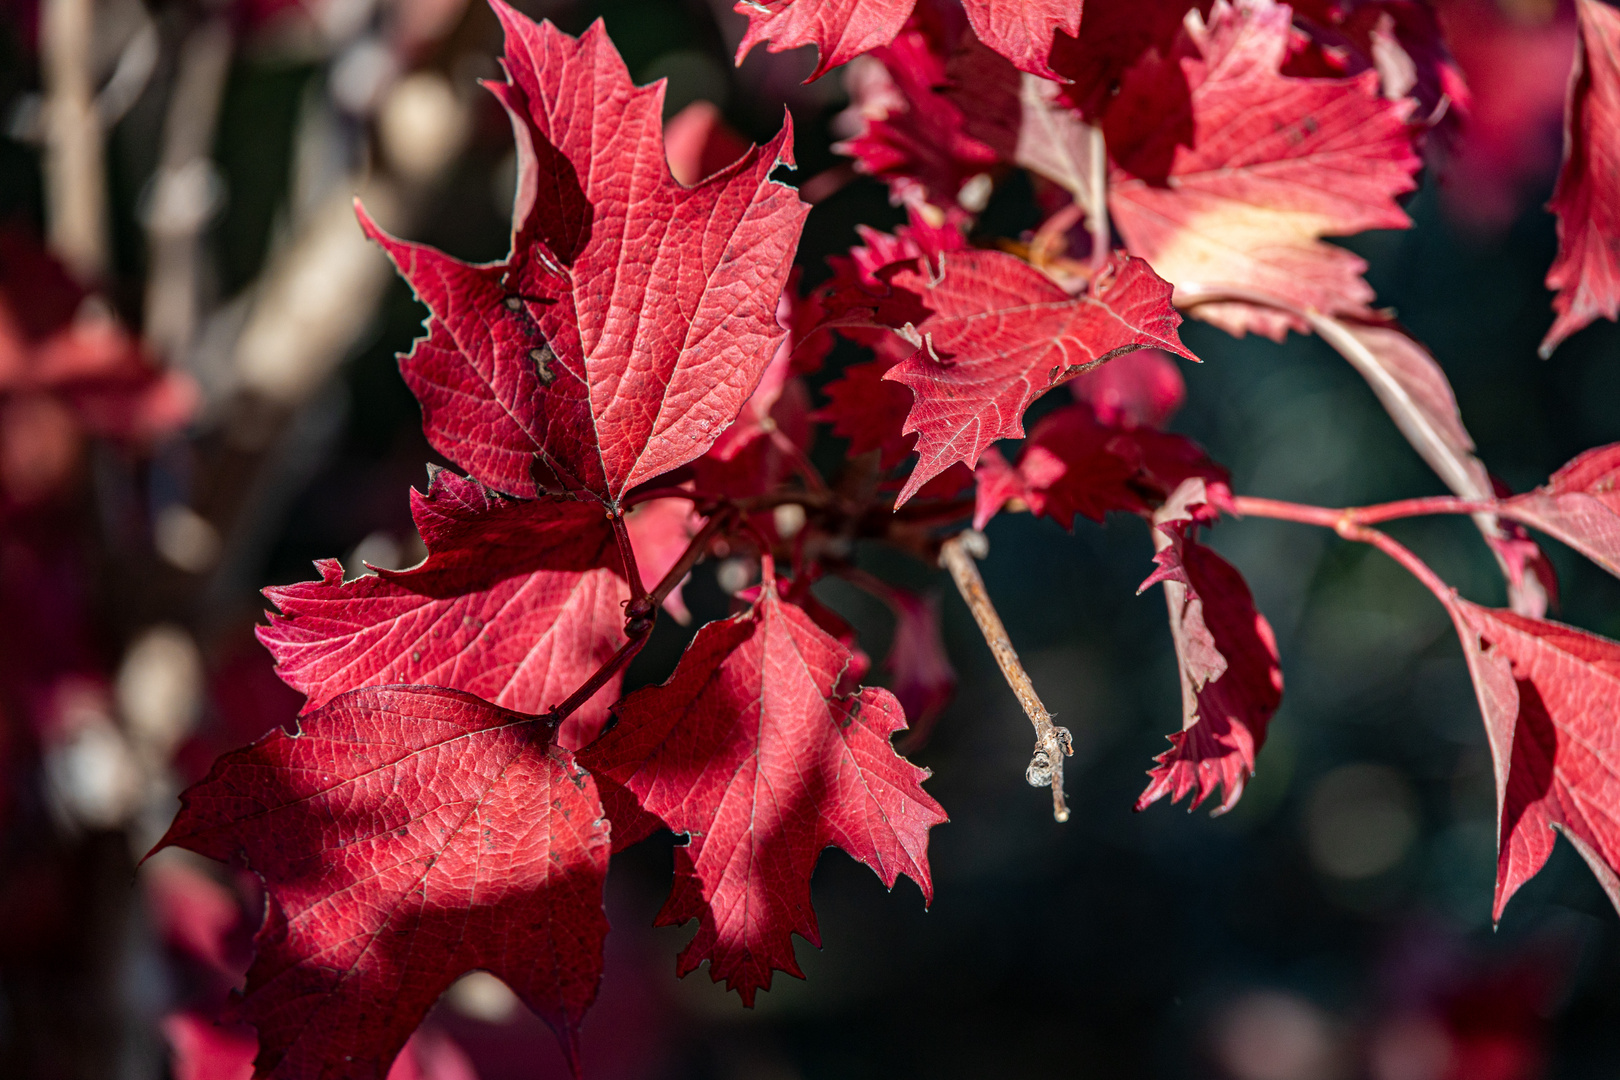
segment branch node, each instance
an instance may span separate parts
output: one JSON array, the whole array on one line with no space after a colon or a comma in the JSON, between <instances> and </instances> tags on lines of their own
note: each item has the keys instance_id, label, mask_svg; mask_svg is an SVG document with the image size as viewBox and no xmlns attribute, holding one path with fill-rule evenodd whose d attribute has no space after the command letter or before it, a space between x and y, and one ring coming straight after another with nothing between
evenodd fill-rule
<instances>
[{"instance_id":1,"label":"branch node","mask_svg":"<svg viewBox=\"0 0 1620 1080\"><path fill-rule=\"evenodd\" d=\"M988 540L977 530L965 530L941 545L940 564L950 572L1015 696L1029 718L1035 732L1035 748L1025 779L1035 787L1051 786L1053 796L1053 816L1057 822L1066 822L1069 817L1063 786L1063 758L1072 755L1072 737L1068 730L1054 724L1017 655L985 588L974 559L988 555Z\"/></svg>"}]
</instances>

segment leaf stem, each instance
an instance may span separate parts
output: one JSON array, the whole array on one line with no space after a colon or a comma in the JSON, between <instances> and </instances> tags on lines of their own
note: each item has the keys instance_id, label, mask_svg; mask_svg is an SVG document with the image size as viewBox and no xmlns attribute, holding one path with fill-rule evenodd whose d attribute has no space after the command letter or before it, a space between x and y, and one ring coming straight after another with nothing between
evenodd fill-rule
<instances>
[{"instance_id":1,"label":"leaf stem","mask_svg":"<svg viewBox=\"0 0 1620 1080\"><path fill-rule=\"evenodd\" d=\"M625 577L631 590L630 609L638 608L638 602L644 600L649 596L640 574L622 510L610 511L610 518L621 558Z\"/></svg>"},{"instance_id":2,"label":"leaf stem","mask_svg":"<svg viewBox=\"0 0 1620 1080\"><path fill-rule=\"evenodd\" d=\"M983 534L975 530L966 530L942 544L939 561L950 573L1008 683L1035 729L1036 746L1025 777L1032 786L1051 786L1054 820L1064 822L1070 818L1063 787L1063 758L1072 754L1072 737L1067 729L1055 725L1020 661L978 572L975 560L988 554L988 543Z\"/></svg>"},{"instance_id":3,"label":"leaf stem","mask_svg":"<svg viewBox=\"0 0 1620 1080\"><path fill-rule=\"evenodd\" d=\"M661 604L700 560L707 554L711 540L728 525L729 510L723 509L708 519L702 527L692 538L682 555L652 590L649 597L654 608Z\"/></svg>"},{"instance_id":4,"label":"leaf stem","mask_svg":"<svg viewBox=\"0 0 1620 1080\"><path fill-rule=\"evenodd\" d=\"M553 708L541 718L554 727L560 724L592 698L611 678L625 667L639 652L650 635L644 633L632 637L582 685L577 689L561 704Z\"/></svg>"}]
</instances>

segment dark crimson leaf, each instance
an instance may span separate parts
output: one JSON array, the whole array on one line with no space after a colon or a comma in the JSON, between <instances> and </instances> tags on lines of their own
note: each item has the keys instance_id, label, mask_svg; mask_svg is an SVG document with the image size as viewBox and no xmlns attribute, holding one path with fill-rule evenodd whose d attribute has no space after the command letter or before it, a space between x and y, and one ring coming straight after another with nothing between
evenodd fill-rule
<instances>
[{"instance_id":1,"label":"dark crimson leaf","mask_svg":"<svg viewBox=\"0 0 1620 1080\"><path fill-rule=\"evenodd\" d=\"M946 819L940 807L919 785L928 774L899 757L888 740L906 725L900 705L888 691L870 687L842 693L838 684L852 654L797 606L779 598L768 561L758 599L746 613L702 627L668 683L633 693L616 709L620 722L580 755L601 786L619 847L642 838L661 825L689 838L676 852L676 884L657 921L664 926L699 919L698 934L681 954L677 970L684 976L707 959L714 980L725 980L749 1004L777 970L801 975L793 956L792 933L820 944L809 891L810 875L823 848L834 844L873 869L891 887L902 872L918 883L927 901L933 895L926 855L927 830Z\"/></svg>"},{"instance_id":2,"label":"dark crimson leaf","mask_svg":"<svg viewBox=\"0 0 1620 1080\"><path fill-rule=\"evenodd\" d=\"M223 862L239 857L265 881L269 905L240 1008L259 1033L258 1075L275 1080L378 1080L440 995L463 973L479 968L497 975L557 1031L571 1057L576 1053L578 1024L597 991L607 924L601 898L611 841L593 781L533 718L504 710L461 692L420 686L353 690L305 719L297 736L278 731L219 760L208 777L182 795L182 810L158 847L180 846Z\"/></svg>"},{"instance_id":3,"label":"dark crimson leaf","mask_svg":"<svg viewBox=\"0 0 1620 1080\"><path fill-rule=\"evenodd\" d=\"M426 495L412 492L413 514L430 556L419 566L405 571L384 570L346 582L337 559L320 560L321 580L265 590L280 610L259 633L284 681L309 695L306 714L356 687L406 683L460 689L517 712L540 714L561 703L623 644L624 602L630 598L610 525L599 503L558 499L513 501L446 470L435 473ZM571 749L590 741L607 717L608 706L619 695L616 678L566 721L560 742Z\"/></svg>"},{"instance_id":4,"label":"dark crimson leaf","mask_svg":"<svg viewBox=\"0 0 1620 1080\"><path fill-rule=\"evenodd\" d=\"M1170 736L1171 748L1159 756L1149 784L1137 801L1138 811L1169 794L1174 802L1192 793L1191 809L1224 787L1224 795L1214 814L1223 814L1236 804L1253 770L1270 721L1280 702L1283 682L1274 634L1267 620L1255 610L1249 589L1237 569L1191 537L1198 522L1213 519L1202 479L1186 482L1154 517L1157 570L1141 586L1163 582L1180 669L1183 703L1183 730Z\"/></svg>"}]
</instances>

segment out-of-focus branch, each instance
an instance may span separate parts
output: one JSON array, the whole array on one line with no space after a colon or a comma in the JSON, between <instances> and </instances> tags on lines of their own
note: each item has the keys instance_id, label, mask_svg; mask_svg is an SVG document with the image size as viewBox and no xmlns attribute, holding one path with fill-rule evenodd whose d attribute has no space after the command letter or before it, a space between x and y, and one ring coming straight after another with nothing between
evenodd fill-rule
<instances>
[{"instance_id":1,"label":"out-of-focus branch","mask_svg":"<svg viewBox=\"0 0 1620 1080\"><path fill-rule=\"evenodd\" d=\"M47 238L49 247L81 281L94 281L106 272L109 255L103 130L96 101L93 69L94 0L43 0L40 31L45 91L43 118L47 204Z\"/></svg>"},{"instance_id":2,"label":"out-of-focus branch","mask_svg":"<svg viewBox=\"0 0 1620 1080\"><path fill-rule=\"evenodd\" d=\"M1069 817L1063 786L1063 758L1072 754L1072 740L1069 730L1054 724L1023 666L989 597L974 559L988 554L988 543L983 534L974 530L966 530L942 544L939 563L948 570L974 617L1008 683L1035 729L1037 744L1025 777L1032 786L1051 786L1054 820L1065 823Z\"/></svg>"},{"instance_id":3,"label":"out-of-focus branch","mask_svg":"<svg viewBox=\"0 0 1620 1080\"><path fill-rule=\"evenodd\" d=\"M200 300L198 240L218 201L219 182L209 154L214 138L220 105L233 51L231 31L221 18L198 27L184 40L166 116L160 161L144 216L151 254L145 310L145 339L162 355L179 359L187 353L197 326Z\"/></svg>"}]
</instances>

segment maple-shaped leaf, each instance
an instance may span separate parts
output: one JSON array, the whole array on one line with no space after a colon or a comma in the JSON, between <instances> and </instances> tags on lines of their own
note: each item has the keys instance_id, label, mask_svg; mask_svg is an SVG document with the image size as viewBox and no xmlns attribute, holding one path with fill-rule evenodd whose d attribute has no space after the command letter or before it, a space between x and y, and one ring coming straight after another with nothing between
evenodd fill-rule
<instances>
[{"instance_id":1,"label":"maple-shaped leaf","mask_svg":"<svg viewBox=\"0 0 1620 1080\"><path fill-rule=\"evenodd\" d=\"M463 973L479 968L497 975L556 1030L571 1058L577 1049L576 1028L598 989L606 924L601 889L611 844L593 780L533 717L507 711L462 692L426 687L386 687L354 690L303 719L299 735L278 731L217 761L209 776L182 795L182 808L159 847L178 846L224 862L240 856L266 884L268 908L239 1010L259 1030L258 1076L275 1080L379 1080L438 997Z\"/></svg>"},{"instance_id":2,"label":"maple-shaped leaf","mask_svg":"<svg viewBox=\"0 0 1620 1080\"><path fill-rule=\"evenodd\" d=\"M757 44L765 43L771 53L812 45L818 50L817 65L806 81L813 80L855 57L892 41L911 14L917 0L738 0L733 9L749 18L749 26L738 48L736 59L738 65Z\"/></svg>"},{"instance_id":3,"label":"maple-shaped leaf","mask_svg":"<svg viewBox=\"0 0 1620 1080\"><path fill-rule=\"evenodd\" d=\"M923 202L977 213L982 210L990 192L988 172L1000 163L999 153L967 130L965 113L954 94L948 93L948 63L964 30L931 2L919 7L891 43L878 48L852 68L846 80L851 92L851 105L838 119L855 133L834 146L835 151L854 158L856 170L889 184L894 203L915 207Z\"/></svg>"},{"instance_id":4,"label":"maple-shaped leaf","mask_svg":"<svg viewBox=\"0 0 1620 1080\"><path fill-rule=\"evenodd\" d=\"M1122 511L1149 515L1187 479L1198 476L1211 483L1226 484L1229 474L1200 447L1186 437L1149 428L1122 429L1100 423L1090 406L1075 404L1052 411L1033 428L1015 470L1010 468L993 448L981 458L974 527L979 528L1010 499L1018 498L1031 513L1044 514L1068 529L1079 514L1100 522L1109 511Z\"/></svg>"},{"instance_id":5,"label":"maple-shaped leaf","mask_svg":"<svg viewBox=\"0 0 1620 1080\"><path fill-rule=\"evenodd\" d=\"M1270 721L1280 702L1283 682L1274 633L1265 617L1256 611L1249 588L1237 569L1191 536L1197 524L1213 518L1203 480L1187 481L1154 517L1157 570L1140 587L1163 581L1180 673L1183 703L1183 730L1170 736L1171 748L1160 755L1136 807L1140 811L1168 794L1175 802L1192 793L1192 809L1223 787L1224 795L1214 814L1223 814L1236 804L1253 769Z\"/></svg>"},{"instance_id":6,"label":"maple-shaped leaf","mask_svg":"<svg viewBox=\"0 0 1620 1080\"><path fill-rule=\"evenodd\" d=\"M630 694L615 710L620 722L581 754L581 762L597 777L620 847L662 826L689 838L676 852L676 883L657 920L663 926L699 919L698 934L679 956L678 972L685 975L707 960L715 981L725 980L749 1005L778 969L799 976L790 935L820 943L808 884L822 849L834 844L873 869L890 888L902 872L918 883L927 901L933 895L926 853L928 829L946 819L937 802L920 788L927 773L901 758L890 745L890 735L906 727L902 708L889 691L873 688L841 693L838 684L852 654L797 606L780 598L767 562L764 585L749 611L701 628L668 682Z\"/></svg>"},{"instance_id":7,"label":"maple-shaped leaf","mask_svg":"<svg viewBox=\"0 0 1620 1080\"><path fill-rule=\"evenodd\" d=\"M1420 160L1413 149L1412 102L1385 100L1374 72L1343 79L1298 78L1281 74L1292 34L1289 8L1268 0L1242 0L1235 6L1216 2L1207 25L1191 20L1170 55L1147 57L1128 72L1102 123L1114 164L1108 190L1112 220L1130 250L1178 287L1218 290L1220 286L1264 293L1304 308L1333 313L1365 313L1373 294L1361 277L1365 261L1319 238L1411 224L1394 198L1413 189ZM1238 335L1249 329L1280 340L1287 329L1307 330L1299 316L1244 304L1201 305L1198 315Z\"/></svg>"},{"instance_id":8,"label":"maple-shaped leaf","mask_svg":"<svg viewBox=\"0 0 1620 1080\"><path fill-rule=\"evenodd\" d=\"M809 78L814 79L857 56L893 41L915 9L926 12L934 4L925 0L823 0L738 0L734 10L749 17L749 26L737 53L738 64L756 44L765 43L772 52L814 44L818 51L817 65ZM1055 31L1062 30L1074 35L1081 21L1081 4L1075 0L963 0L967 17L978 37L1024 69L1040 75L1052 76L1047 63Z\"/></svg>"},{"instance_id":9,"label":"maple-shaped leaf","mask_svg":"<svg viewBox=\"0 0 1620 1080\"><path fill-rule=\"evenodd\" d=\"M1579 26L1579 42L1568 94L1564 163L1549 207L1558 215L1559 254L1547 274L1546 286L1559 292L1552 303L1558 316L1539 348L1545 358L1569 335L1601 316L1613 320L1620 318L1620 10L1600 0L1575 0Z\"/></svg>"},{"instance_id":10,"label":"maple-shaped leaf","mask_svg":"<svg viewBox=\"0 0 1620 1080\"><path fill-rule=\"evenodd\" d=\"M937 270L922 261L886 275L888 285L922 315L898 329L917 350L883 376L910 388L915 398L903 431L918 434L919 461L896 502L903 503L926 482L955 462L971 467L996 439L1023 437L1022 414L1039 393L1134 348L1159 347L1193 359L1181 344L1176 329L1181 319L1170 303L1170 287L1141 259L1117 256L1080 296L1071 296L1035 267L1003 252L976 250L941 254Z\"/></svg>"},{"instance_id":11,"label":"maple-shaped leaf","mask_svg":"<svg viewBox=\"0 0 1620 1080\"><path fill-rule=\"evenodd\" d=\"M791 124L774 139L693 187L682 186L670 173L662 138L662 84L637 89L599 22L577 40L491 0L505 27L509 82L490 85L511 117L519 148L512 253L502 262L474 267L430 248L388 238L362 214L362 225L381 243L431 312L426 335L400 364L407 382L423 405L425 432L434 447L489 487L528 497L552 487L583 489L614 505L625 490L699 457L734 419L784 334L775 314L808 206L769 174L791 162Z\"/></svg>"},{"instance_id":12,"label":"maple-shaped leaf","mask_svg":"<svg viewBox=\"0 0 1620 1080\"><path fill-rule=\"evenodd\" d=\"M1620 444L1612 444L1582 453L1553 474L1545 485L1530 492L1506 499L1501 506L1505 515L1549 534L1578 551L1614 575L1620 576Z\"/></svg>"},{"instance_id":13,"label":"maple-shaped leaf","mask_svg":"<svg viewBox=\"0 0 1620 1080\"><path fill-rule=\"evenodd\" d=\"M1186 400L1186 386L1179 368L1171 356L1159 349L1143 349L1118 357L1102 366L1081 374L1068 384L1076 400L1090 404L1099 422L1112 427L1162 427Z\"/></svg>"},{"instance_id":14,"label":"maple-shaped leaf","mask_svg":"<svg viewBox=\"0 0 1620 1080\"><path fill-rule=\"evenodd\" d=\"M401 571L383 570L345 582L341 564L333 558L316 563L322 579L264 590L280 610L259 633L285 682L308 695L305 713L318 709L340 694L358 687L405 683L461 689L514 711L538 714L560 704L623 644L624 603L629 597L611 527L601 506L590 500L509 500L443 469L433 476L426 495L412 491L413 516L430 555L419 567ZM574 749L596 735L619 691L616 678L564 723L561 744Z\"/></svg>"},{"instance_id":15,"label":"maple-shaped leaf","mask_svg":"<svg viewBox=\"0 0 1620 1080\"><path fill-rule=\"evenodd\" d=\"M1083 9L1078 34L1060 32L1054 40L1049 62L1061 80L1059 92L1064 100L1090 120L1100 115L1125 72L1150 51L1168 52L1181 30L1185 16L1193 9L1207 14L1211 0L1135 0L1131 3L1093 3Z\"/></svg>"},{"instance_id":16,"label":"maple-shaped leaf","mask_svg":"<svg viewBox=\"0 0 1620 1080\"><path fill-rule=\"evenodd\" d=\"M1462 641L1484 720L1495 768L1499 812L1497 877L1492 915L1498 920L1512 895L1546 863L1558 831L1567 837L1589 865L1617 909L1620 905L1620 735L1620 643L1565 625L1482 607L1453 596L1446 600Z\"/></svg>"}]
</instances>

